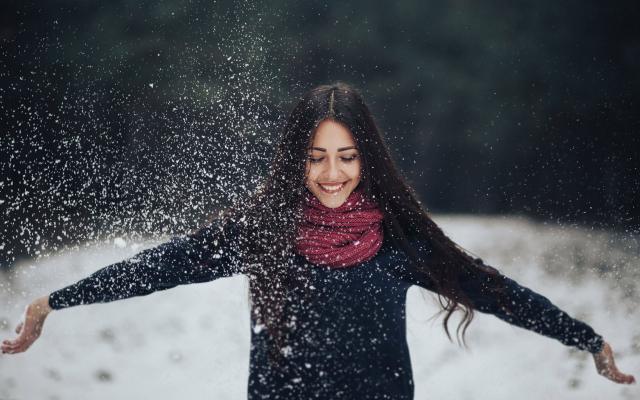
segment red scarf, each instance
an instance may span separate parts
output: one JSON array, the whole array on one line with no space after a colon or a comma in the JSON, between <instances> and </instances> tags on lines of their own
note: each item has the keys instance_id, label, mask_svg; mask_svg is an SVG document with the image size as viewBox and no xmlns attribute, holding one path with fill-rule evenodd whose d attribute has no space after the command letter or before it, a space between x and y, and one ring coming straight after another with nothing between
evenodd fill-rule
<instances>
[{"instance_id":1,"label":"red scarf","mask_svg":"<svg viewBox=\"0 0 640 400\"><path fill-rule=\"evenodd\" d=\"M351 193L343 204L336 208L330 208L323 205L308 189L305 194L303 209L303 220L298 229L296 244L297 253L303 255L312 264L326 265L333 268L348 267L369 260L375 256L382 244L383 236L382 224L383 214L375 202L367 198L361 190L355 190Z\"/></svg>"}]
</instances>

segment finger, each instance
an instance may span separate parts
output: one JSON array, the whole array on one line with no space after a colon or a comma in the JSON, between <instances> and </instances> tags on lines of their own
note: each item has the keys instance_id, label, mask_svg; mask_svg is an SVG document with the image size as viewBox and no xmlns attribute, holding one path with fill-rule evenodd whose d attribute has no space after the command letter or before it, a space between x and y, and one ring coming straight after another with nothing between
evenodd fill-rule
<instances>
[{"instance_id":1,"label":"finger","mask_svg":"<svg viewBox=\"0 0 640 400\"><path fill-rule=\"evenodd\" d=\"M17 348L6 349L8 350L3 350L4 353L9 354L13 354L18 353L23 351L25 350L21 347L15 347Z\"/></svg>"},{"instance_id":2,"label":"finger","mask_svg":"<svg viewBox=\"0 0 640 400\"><path fill-rule=\"evenodd\" d=\"M21 352L27 349L30 345L30 343L22 342L9 346L7 346L2 350L6 353L16 353Z\"/></svg>"},{"instance_id":3,"label":"finger","mask_svg":"<svg viewBox=\"0 0 640 400\"><path fill-rule=\"evenodd\" d=\"M2 353L10 354L14 352L14 348L7 346L3 346L2 349Z\"/></svg>"},{"instance_id":4,"label":"finger","mask_svg":"<svg viewBox=\"0 0 640 400\"><path fill-rule=\"evenodd\" d=\"M17 326L15 330L16 333L19 334L24 325L22 321L17 325Z\"/></svg>"},{"instance_id":5,"label":"finger","mask_svg":"<svg viewBox=\"0 0 640 400\"><path fill-rule=\"evenodd\" d=\"M14 348L23 344L26 340L21 336L20 336L16 338L16 339L4 342L8 342L3 345L7 348Z\"/></svg>"},{"instance_id":6,"label":"finger","mask_svg":"<svg viewBox=\"0 0 640 400\"><path fill-rule=\"evenodd\" d=\"M13 343L3 345L2 348L5 351L9 351L13 350L18 347L22 343L15 343L11 342Z\"/></svg>"},{"instance_id":7,"label":"finger","mask_svg":"<svg viewBox=\"0 0 640 400\"><path fill-rule=\"evenodd\" d=\"M14 345L17 339L18 338L11 340L4 340L2 343L2 347L8 347Z\"/></svg>"},{"instance_id":8,"label":"finger","mask_svg":"<svg viewBox=\"0 0 640 400\"><path fill-rule=\"evenodd\" d=\"M2 345L7 345L9 346L14 345L19 342L24 340L24 331L20 334L14 338L12 339L7 339L2 342Z\"/></svg>"},{"instance_id":9,"label":"finger","mask_svg":"<svg viewBox=\"0 0 640 400\"><path fill-rule=\"evenodd\" d=\"M611 360L611 364L609 368L609 371L617 383L634 383L636 379L632 376L634 375L626 374L622 373L615 364L615 363L612 358Z\"/></svg>"},{"instance_id":10,"label":"finger","mask_svg":"<svg viewBox=\"0 0 640 400\"><path fill-rule=\"evenodd\" d=\"M614 382L619 383L630 384L635 382L635 378L631 375L628 375L616 370L617 371L612 371L605 376Z\"/></svg>"},{"instance_id":11,"label":"finger","mask_svg":"<svg viewBox=\"0 0 640 400\"><path fill-rule=\"evenodd\" d=\"M635 378L632 375L624 374L621 373L620 379L620 383L631 384L635 382Z\"/></svg>"},{"instance_id":12,"label":"finger","mask_svg":"<svg viewBox=\"0 0 640 400\"><path fill-rule=\"evenodd\" d=\"M618 375L614 380L615 382L623 384L628 384L632 383L632 379L630 376L624 375Z\"/></svg>"},{"instance_id":13,"label":"finger","mask_svg":"<svg viewBox=\"0 0 640 400\"><path fill-rule=\"evenodd\" d=\"M2 353L7 354L11 354L16 352L16 348L10 347L12 348L7 347L2 349Z\"/></svg>"}]
</instances>

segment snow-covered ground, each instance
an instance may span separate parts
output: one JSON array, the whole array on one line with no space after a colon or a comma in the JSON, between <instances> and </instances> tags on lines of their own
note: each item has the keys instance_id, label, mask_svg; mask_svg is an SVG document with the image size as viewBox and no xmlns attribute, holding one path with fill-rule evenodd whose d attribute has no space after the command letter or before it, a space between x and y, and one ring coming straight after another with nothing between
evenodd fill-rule
<instances>
[{"instance_id":1,"label":"snow-covered ground","mask_svg":"<svg viewBox=\"0 0 640 400\"><path fill-rule=\"evenodd\" d=\"M0 399L24 400L39 399L191 399L246 399L249 351L249 319L246 278L239 276L201 284L190 285L117 302L76 307L53 312L47 320L41 337L26 353L0 356ZM640 254L637 238L535 223L519 218L437 216L433 217L452 239L523 285L541 293L571 315L587 322L613 346L619 368L640 378ZM490 315L477 313L467 333L469 351L449 342L442 328L442 318L428 320L438 309L434 296L413 286L408 293L408 337L412 359L417 400L548 399L640 399L640 385L618 385L596 374L591 354L569 348L556 341L507 324ZM97 269L130 256L164 238L142 244L132 244L121 241L93 245L24 264L10 274L0 274L0 340L15 337L13 330L28 301L81 279ZM457 327L457 317L449 324L453 333Z\"/></svg>"}]
</instances>

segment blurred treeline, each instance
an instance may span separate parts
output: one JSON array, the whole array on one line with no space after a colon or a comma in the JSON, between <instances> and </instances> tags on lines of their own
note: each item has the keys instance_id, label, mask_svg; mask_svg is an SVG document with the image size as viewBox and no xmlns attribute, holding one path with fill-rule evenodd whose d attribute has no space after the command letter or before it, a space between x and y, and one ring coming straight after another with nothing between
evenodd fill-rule
<instances>
[{"instance_id":1,"label":"blurred treeline","mask_svg":"<svg viewBox=\"0 0 640 400\"><path fill-rule=\"evenodd\" d=\"M432 212L519 213L547 220L638 232L640 212L637 193L640 188L638 95L640 91L640 43L638 2L567 1L561 2L511 1L405 1L391 2L351 1L125 1L93 2L74 0L34 2L4 0L0 8L0 150L2 173L0 180L0 266L73 243L114 235L173 233L194 228L210 214L255 189L266 168L286 116L296 97L311 86L335 80L350 81L363 91L401 167Z\"/></svg>"}]
</instances>

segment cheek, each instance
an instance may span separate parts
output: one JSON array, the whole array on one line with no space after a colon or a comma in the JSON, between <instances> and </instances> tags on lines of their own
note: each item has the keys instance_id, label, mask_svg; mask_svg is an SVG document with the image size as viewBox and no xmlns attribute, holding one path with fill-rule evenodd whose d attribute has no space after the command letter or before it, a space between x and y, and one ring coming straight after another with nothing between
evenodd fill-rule
<instances>
[{"instance_id":1,"label":"cheek","mask_svg":"<svg viewBox=\"0 0 640 400\"><path fill-rule=\"evenodd\" d=\"M350 177L352 177L352 179L360 179L361 173L362 173L361 168L361 164L359 161L352 166L350 166L349 173Z\"/></svg>"},{"instance_id":2,"label":"cheek","mask_svg":"<svg viewBox=\"0 0 640 400\"><path fill-rule=\"evenodd\" d=\"M305 181L309 180L313 180L317 174L317 168L315 168L308 160L305 164Z\"/></svg>"}]
</instances>

